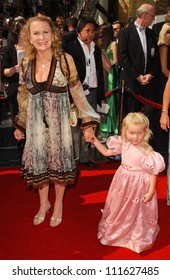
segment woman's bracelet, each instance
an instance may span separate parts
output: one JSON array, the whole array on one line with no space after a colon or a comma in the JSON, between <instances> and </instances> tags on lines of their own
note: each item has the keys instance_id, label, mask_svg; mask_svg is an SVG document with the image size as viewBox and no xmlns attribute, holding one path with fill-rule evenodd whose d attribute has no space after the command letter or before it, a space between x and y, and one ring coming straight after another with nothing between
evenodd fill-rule
<instances>
[{"instance_id":1,"label":"woman's bracelet","mask_svg":"<svg viewBox=\"0 0 170 280\"><path fill-rule=\"evenodd\" d=\"M168 112L168 110L162 110L162 112Z\"/></svg>"}]
</instances>

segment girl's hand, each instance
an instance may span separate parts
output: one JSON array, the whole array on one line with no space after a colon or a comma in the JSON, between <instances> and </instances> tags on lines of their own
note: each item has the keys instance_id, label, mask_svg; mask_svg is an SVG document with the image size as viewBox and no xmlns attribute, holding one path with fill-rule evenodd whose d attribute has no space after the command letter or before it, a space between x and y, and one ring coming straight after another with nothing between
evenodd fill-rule
<instances>
[{"instance_id":1,"label":"girl's hand","mask_svg":"<svg viewBox=\"0 0 170 280\"><path fill-rule=\"evenodd\" d=\"M25 138L25 137L24 133L19 130L20 129L15 129L14 134L15 140L16 138L19 142L20 141Z\"/></svg>"},{"instance_id":2,"label":"girl's hand","mask_svg":"<svg viewBox=\"0 0 170 280\"><path fill-rule=\"evenodd\" d=\"M152 197L153 199L154 193L148 192L144 195L143 199L144 203L148 203L147 202L151 201Z\"/></svg>"}]
</instances>

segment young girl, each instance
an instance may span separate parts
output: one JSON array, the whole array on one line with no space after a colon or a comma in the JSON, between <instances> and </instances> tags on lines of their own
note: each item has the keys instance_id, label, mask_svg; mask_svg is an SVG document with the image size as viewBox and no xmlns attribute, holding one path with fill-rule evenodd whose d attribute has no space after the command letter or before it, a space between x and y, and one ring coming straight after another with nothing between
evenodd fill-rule
<instances>
[{"instance_id":1,"label":"young girl","mask_svg":"<svg viewBox=\"0 0 170 280\"><path fill-rule=\"evenodd\" d=\"M152 134L149 128L149 122L146 116L141 113L129 113L123 120L121 136L110 136L107 142L108 149L95 138L93 143L98 150L105 156L121 154L122 158L122 162L115 174L110 187L103 212L102 218L99 224L98 233L98 237L103 245L126 247L138 253L151 248L159 231L158 218L158 212L157 199L155 190L156 184L156 175L165 169L165 165L163 157L158 153L153 151L152 147L147 143Z\"/></svg>"}]
</instances>

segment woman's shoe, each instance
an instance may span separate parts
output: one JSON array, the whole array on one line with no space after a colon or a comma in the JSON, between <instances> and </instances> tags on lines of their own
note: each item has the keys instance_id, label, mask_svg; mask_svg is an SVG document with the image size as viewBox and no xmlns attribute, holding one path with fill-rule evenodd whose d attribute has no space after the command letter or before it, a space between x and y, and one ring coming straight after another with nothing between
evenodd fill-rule
<instances>
[{"instance_id":1,"label":"woman's shoe","mask_svg":"<svg viewBox=\"0 0 170 280\"><path fill-rule=\"evenodd\" d=\"M62 218L57 218L51 217L50 221L50 225L51 227L55 227L59 225L62 221Z\"/></svg>"},{"instance_id":2,"label":"woman's shoe","mask_svg":"<svg viewBox=\"0 0 170 280\"><path fill-rule=\"evenodd\" d=\"M39 216L39 214L37 214L34 218L33 223L34 225L38 225L42 223L42 221L43 223L46 215L47 212L48 214L49 210L51 207L50 203L49 203L45 213L45 214L44 218L43 216Z\"/></svg>"},{"instance_id":3,"label":"woman's shoe","mask_svg":"<svg viewBox=\"0 0 170 280\"><path fill-rule=\"evenodd\" d=\"M51 227L55 227L59 225L62 221L62 214L63 206L61 203L61 206L57 205L54 207L54 210L53 215L50 220L50 225Z\"/></svg>"}]
</instances>

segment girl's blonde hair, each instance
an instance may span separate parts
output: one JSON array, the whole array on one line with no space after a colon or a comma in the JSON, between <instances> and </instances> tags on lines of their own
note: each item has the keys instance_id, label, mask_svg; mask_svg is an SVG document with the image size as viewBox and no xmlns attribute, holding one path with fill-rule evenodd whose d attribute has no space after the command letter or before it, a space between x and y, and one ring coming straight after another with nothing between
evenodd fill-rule
<instances>
[{"instance_id":1,"label":"girl's blonde hair","mask_svg":"<svg viewBox=\"0 0 170 280\"><path fill-rule=\"evenodd\" d=\"M60 31L57 29L52 21L49 17L41 15L43 16L40 17L36 16L28 19L24 29L24 41L25 57L26 59L31 60L35 58L36 54L36 50L32 44L30 42L30 25L34 22L38 21L39 22L47 22L49 25L51 29L51 31L53 35L53 39L51 49L52 47L52 51L57 60L59 60L62 51L62 47L61 36Z\"/></svg>"},{"instance_id":2,"label":"girl's blonde hair","mask_svg":"<svg viewBox=\"0 0 170 280\"><path fill-rule=\"evenodd\" d=\"M169 30L170 28L170 23L165 23L162 27L160 32L159 35L158 42L158 46L165 44L167 44L167 40L165 35L166 35L167 30Z\"/></svg>"},{"instance_id":3,"label":"girl's blonde hair","mask_svg":"<svg viewBox=\"0 0 170 280\"><path fill-rule=\"evenodd\" d=\"M128 125L141 125L143 126L145 131L145 135L142 143L140 144L147 150L152 150L152 148L149 143L149 140L152 136L153 135L152 132L149 127L149 121L148 119L143 113L139 112L131 112L133 113L129 113L123 120L122 124L121 137L123 142L127 142L126 133Z\"/></svg>"}]
</instances>

